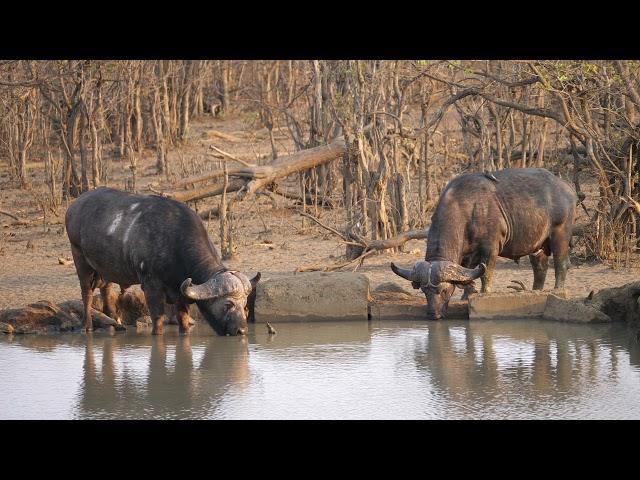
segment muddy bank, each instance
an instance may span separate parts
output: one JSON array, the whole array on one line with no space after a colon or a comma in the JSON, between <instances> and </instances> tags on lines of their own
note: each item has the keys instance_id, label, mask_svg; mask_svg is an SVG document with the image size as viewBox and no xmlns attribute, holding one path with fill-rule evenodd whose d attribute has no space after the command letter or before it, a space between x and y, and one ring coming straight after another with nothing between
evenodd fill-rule
<instances>
[{"instance_id":1,"label":"muddy bank","mask_svg":"<svg viewBox=\"0 0 640 480\"><path fill-rule=\"evenodd\" d=\"M588 296L583 302L586 305L599 310L608 316L613 321L624 321L636 324L640 321L640 281L636 281L619 287L607 288Z\"/></svg>"},{"instance_id":2,"label":"muddy bank","mask_svg":"<svg viewBox=\"0 0 640 480\"><path fill-rule=\"evenodd\" d=\"M371 290L366 276L358 274L328 273L314 273L283 278L267 279L257 291L255 305L250 313L257 323L266 322L368 320L424 320L426 312L424 298L413 294L394 282L386 282ZM563 322L588 323L627 322L633 324L640 324L640 282L634 282L620 287L606 288L583 299L568 298L566 291L556 291L485 294L473 294L468 301L451 300L447 319L452 320L466 319L479 320L502 318L538 318ZM61 332L81 332L84 325L82 301L75 300L58 303L43 300L22 308L0 311L0 331L9 334L47 334ZM99 295L94 296L93 329L120 331L130 328L149 328L151 321L142 291L135 286L119 297L117 304L117 318L113 319L102 313L102 301ZM167 304L167 323L177 323L174 307ZM190 314L194 322L203 321L196 305L191 305ZM311 313L307 320L303 313L307 310ZM343 311L352 315L340 315Z\"/></svg>"},{"instance_id":3,"label":"muddy bank","mask_svg":"<svg viewBox=\"0 0 640 480\"><path fill-rule=\"evenodd\" d=\"M62 302L55 304L47 300L41 300L23 308L9 309L0 311L0 331L7 334L44 334L70 332L80 332L84 327L84 308L81 300L74 300ZM102 331L106 330L123 331L128 327L139 328L151 327L151 320L143 292L136 287L128 290L118 298L116 319L112 318L103 313L103 303L100 295L94 295L92 314L93 327L95 331ZM167 324L177 324L175 309L172 305L167 305ZM193 320L201 320L201 315L193 305L190 311Z\"/></svg>"}]
</instances>

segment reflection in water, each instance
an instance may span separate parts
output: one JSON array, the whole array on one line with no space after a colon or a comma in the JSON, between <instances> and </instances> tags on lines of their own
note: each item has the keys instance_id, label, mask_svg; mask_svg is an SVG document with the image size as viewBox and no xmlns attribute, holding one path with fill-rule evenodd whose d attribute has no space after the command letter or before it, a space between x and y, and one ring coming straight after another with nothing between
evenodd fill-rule
<instances>
[{"instance_id":1,"label":"reflection in water","mask_svg":"<svg viewBox=\"0 0 640 480\"><path fill-rule=\"evenodd\" d=\"M261 324L252 325L248 337L217 337L204 327L188 337L177 335L177 328L170 328L164 336L153 336L147 333L2 337L0 345L0 418L453 418L640 418L640 346L624 325L572 325L538 321L390 322L279 324L277 336L269 336Z\"/></svg>"},{"instance_id":2,"label":"reflection in water","mask_svg":"<svg viewBox=\"0 0 640 480\"><path fill-rule=\"evenodd\" d=\"M248 352L246 339L242 337L219 339L226 341L214 342L211 337L179 336L175 335L155 336L146 335L133 337L122 335L106 338L87 338L85 352L84 382L76 416L82 418L198 418L209 410L229 388L242 388L248 377ZM101 355L101 369L96 368L96 358Z\"/></svg>"},{"instance_id":3,"label":"reflection in water","mask_svg":"<svg viewBox=\"0 0 640 480\"><path fill-rule=\"evenodd\" d=\"M580 326L538 321L502 322L479 321L470 323L441 322L428 324L426 342L415 350L415 363L418 369L428 373L431 385L450 401L449 417L456 418L576 418L640 418L640 409L632 403L633 396L640 392L638 353L639 346L623 325L588 325ZM452 333L461 329L466 337L465 348L462 352L452 347ZM626 378L621 379L620 368L625 370ZM625 358L623 367L620 363L621 358Z\"/></svg>"}]
</instances>

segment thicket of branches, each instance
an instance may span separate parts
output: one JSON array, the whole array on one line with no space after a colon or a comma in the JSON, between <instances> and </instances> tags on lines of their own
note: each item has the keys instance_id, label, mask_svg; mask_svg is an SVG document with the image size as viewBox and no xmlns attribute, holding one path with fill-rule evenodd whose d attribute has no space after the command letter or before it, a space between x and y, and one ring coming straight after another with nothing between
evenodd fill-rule
<instances>
[{"instance_id":1,"label":"thicket of branches","mask_svg":"<svg viewBox=\"0 0 640 480\"><path fill-rule=\"evenodd\" d=\"M596 257L619 260L638 246L640 105L639 63L631 61L275 61L0 61L0 160L7 163L13 182L29 189L27 170L42 169L52 204L109 182L114 168L126 169L130 189L135 190L138 162L146 148L155 152L157 174L166 179L171 168L167 153L188 139L190 119L205 114L223 115L232 110L252 111L269 135L274 170L282 169L289 159L279 149L276 136L290 137L297 152L337 144L343 157L337 161L311 161L295 174L302 205L343 205L346 215L345 238L352 240L346 254L355 258L368 242L388 239L408 230L425 227L440 190L453 175L468 170L494 170L509 167L543 166L571 180L579 193L587 178L597 181L597 200L585 210L590 220L584 236L588 251ZM228 171L227 189L243 190L237 178L256 178L258 172L249 168ZM274 174L259 189L291 196ZM221 188L212 188L210 194L222 194Z\"/></svg>"}]
</instances>

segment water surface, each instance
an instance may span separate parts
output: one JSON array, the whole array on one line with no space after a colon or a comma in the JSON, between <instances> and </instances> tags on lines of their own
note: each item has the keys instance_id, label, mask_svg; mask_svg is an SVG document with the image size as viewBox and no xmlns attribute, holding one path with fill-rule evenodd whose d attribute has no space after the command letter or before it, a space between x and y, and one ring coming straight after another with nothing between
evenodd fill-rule
<instances>
[{"instance_id":1,"label":"water surface","mask_svg":"<svg viewBox=\"0 0 640 480\"><path fill-rule=\"evenodd\" d=\"M1 336L0 341L0 418L5 419L480 419L559 418L640 419L640 345L626 325L575 325L541 321L490 321L297 323L275 324L279 334L269 337L263 324L251 325L248 337L219 337L203 324L189 337L179 336L176 327L168 327L163 337L133 331L115 335L105 333L40 336Z\"/></svg>"}]
</instances>

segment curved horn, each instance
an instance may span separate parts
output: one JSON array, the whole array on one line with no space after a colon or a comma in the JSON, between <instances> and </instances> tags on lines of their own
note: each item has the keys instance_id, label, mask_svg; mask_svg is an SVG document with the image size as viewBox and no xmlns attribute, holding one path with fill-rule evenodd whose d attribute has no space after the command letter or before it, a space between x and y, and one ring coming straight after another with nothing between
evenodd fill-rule
<instances>
[{"instance_id":1,"label":"curved horn","mask_svg":"<svg viewBox=\"0 0 640 480\"><path fill-rule=\"evenodd\" d=\"M413 270L409 269L402 268L397 266L392 262L391 264L391 268L394 273L409 281L413 282L415 281L414 279Z\"/></svg>"},{"instance_id":2,"label":"curved horn","mask_svg":"<svg viewBox=\"0 0 640 480\"><path fill-rule=\"evenodd\" d=\"M261 274L259 271L251 280L250 278L250 282L253 288L256 288L257 284L261 278Z\"/></svg>"},{"instance_id":3,"label":"curved horn","mask_svg":"<svg viewBox=\"0 0 640 480\"><path fill-rule=\"evenodd\" d=\"M466 268L454 263L452 263L442 268L440 274L442 281L446 281L451 283L464 284L472 283L476 279L482 276L486 270L486 265L483 263L479 264L475 269Z\"/></svg>"},{"instance_id":4,"label":"curved horn","mask_svg":"<svg viewBox=\"0 0 640 480\"><path fill-rule=\"evenodd\" d=\"M201 292L197 287L192 285L192 278L188 278L182 282L180 289L182 295L189 299L194 300L200 300L204 299L201 295L205 292Z\"/></svg>"},{"instance_id":5,"label":"curved horn","mask_svg":"<svg viewBox=\"0 0 640 480\"><path fill-rule=\"evenodd\" d=\"M182 284L180 289L182 294L187 298L193 300L207 300L222 296L234 296L243 295L247 296L252 291L252 286L249 280L241 273L234 271L225 271L215 275L205 282L199 285L193 285L191 278L186 279Z\"/></svg>"}]
</instances>

